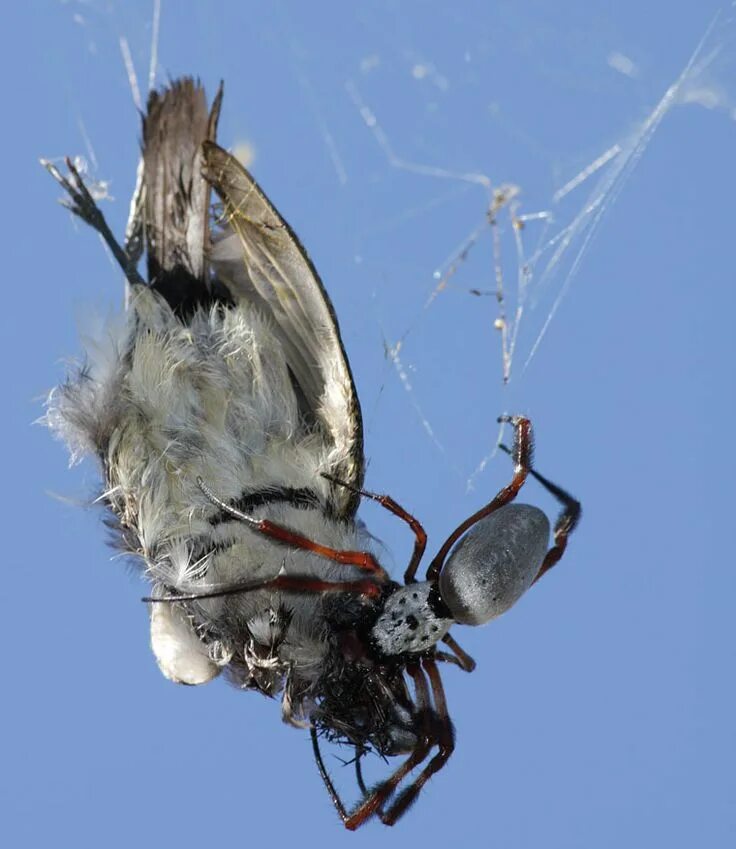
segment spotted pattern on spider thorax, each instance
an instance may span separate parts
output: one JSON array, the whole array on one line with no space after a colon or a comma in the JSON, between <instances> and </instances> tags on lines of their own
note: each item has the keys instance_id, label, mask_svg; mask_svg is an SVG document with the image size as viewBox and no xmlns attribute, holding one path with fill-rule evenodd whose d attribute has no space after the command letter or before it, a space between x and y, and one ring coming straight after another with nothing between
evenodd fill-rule
<instances>
[{"instance_id":1,"label":"spotted pattern on spider thorax","mask_svg":"<svg viewBox=\"0 0 736 849\"><path fill-rule=\"evenodd\" d=\"M445 614L433 585L427 581L399 588L388 598L381 614L374 624L371 634L372 640L381 653L389 656L407 653L420 653L430 648L447 633L454 620Z\"/></svg>"}]
</instances>

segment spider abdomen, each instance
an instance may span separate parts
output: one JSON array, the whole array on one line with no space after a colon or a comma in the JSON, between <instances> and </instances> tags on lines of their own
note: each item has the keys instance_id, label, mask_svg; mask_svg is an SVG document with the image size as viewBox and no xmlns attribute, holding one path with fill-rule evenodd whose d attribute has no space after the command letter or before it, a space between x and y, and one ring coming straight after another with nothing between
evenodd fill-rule
<instances>
[{"instance_id":1,"label":"spider abdomen","mask_svg":"<svg viewBox=\"0 0 736 849\"><path fill-rule=\"evenodd\" d=\"M458 623L470 625L481 625L500 615L511 607L531 585L538 574L548 548L550 528L549 521L543 511L531 505L513 503L505 506L492 513L473 526L454 548L439 577L439 588L442 599Z\"/></svg>"}]
</instances>

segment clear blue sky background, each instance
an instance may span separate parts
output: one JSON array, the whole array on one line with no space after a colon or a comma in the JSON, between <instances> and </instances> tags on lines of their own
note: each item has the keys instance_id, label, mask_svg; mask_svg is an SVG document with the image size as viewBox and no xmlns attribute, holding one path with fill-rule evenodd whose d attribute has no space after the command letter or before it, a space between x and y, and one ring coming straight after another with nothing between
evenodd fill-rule
<instances>
[{"instance_id":1,"label":"clear blue sky background","mask_svg":"<svg viewBox=\"0 0 736 849\"><path fill-rule=\"evenodd\" d=\"M563 563L499 622L455 635L480 662L473 676L445 669L445 683L457 730L457 753L397 829L372 824L353 836L344 834L313 767L307 735L281 725L278 705L217 682L201 688L178 688L161 677L150 654L142 582L111 559L98 513L52 500L49 491L83 502L96 490L92 466L67 471L65 450L31 422L41 414L40 399L63 373L62 359L79 351L74 317L91 305L105 312L120 303L121 279L94 236L57 206L58 190L37 163L38 156L89 155L87 137L115 201L103 207L119 233L124 225L137 159L138 123L118 43L125 36L145 91L153 9L149 2L37 2L6 8L2 62L6 119L3 132L5 299L2 339L5 533L0 801L5 845L89 847L291 845L418 845L617 849L736 846L734 635L734 248L736 43L726 8L703 49L712 64L692 76L664 118L631 175L606 194L607 210L573 278L574 244L545 285L538 264L509 387L503 388L494 299L468 294L495 286L488 229L428 310L424 308L440 270L482 219L488 197L478 184L394 165L358 112L357 96L374 112L398 158L445 172L477 173L522 187L522 212L555 210L554 235L581 214L602 170L555 206L553 194L612 145L628 146L683 68L719 7L716 2L541 2L209 3L163 3L157 80L188 72L227 86L220 141L255 147L254 172L308 247L335 302L364 407L370 487L393 494L426 523L431 547L508 479L508 461L496 456L468 492L466 482L494 445L500 411L525 411L536 423L538 467L582 498L586 515ZM399 575L412 545L407 529L367 506L362 513L393 553L392 567ZM517 262L508 220L499 216L502 264L512 310ZM407 393L383 349L407 332L401 356L413 389ZM534 360L522 369L539 328L565 285L570 285ZM542 231L530 222L521 235L530 254ZM552 507L532 483L525 498ZM329 759L344 787L351 776ZM434 430L430 440L416 407Z\"/></svg>"}]
</instances>

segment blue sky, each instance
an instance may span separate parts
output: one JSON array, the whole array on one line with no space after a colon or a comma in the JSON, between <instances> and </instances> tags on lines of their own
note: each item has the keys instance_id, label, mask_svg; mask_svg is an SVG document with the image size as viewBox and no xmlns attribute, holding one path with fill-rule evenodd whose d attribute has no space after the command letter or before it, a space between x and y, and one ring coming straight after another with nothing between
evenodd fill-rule
<instances>
[{"instance_id":1,"label":"blue sky","mask_svg":"<svg viewBox=\"0 0 736 849\"><path fill-rule=\"evenodd\" d=\"M393 831L374 824L348 837L334 814L311 761L308 736L281 725L278 705L217 682L201 688L178 688L161 677L150 654L141 580L111 559L98 513L48 496L82 503L96 490L92 465L68 471L65 451L37 426L41 397L63 374L63 360L79 351L76 318L90 309L108 312L119 305L122 281L96 239L54 203L60 192L36 162L40 156L86 155L95 178L109 181L108 219L121 232L134 179L139 128L119 42L124 38L145 93L151 50L151 2L19 3L7 11L3 59L8 120L2 135L8 291L2 339L6 497L5 652L0 799L8 845L117 846L319 841L320 846L417 843L530 847L728 847L736 839L734 639L732 608L736 585L729 527L733 522L734 311L733 231L736 29L718 3L498 2L244 3L162 4L156 80L187 73L227 86L219 140L254 148L253 172L308 248L334 300L361 397L367 429L368 486L391 493L425 523L432 548L506 481L510 467L502 455L476 471L495 445L499 412L525 412L535 421L538 468L582 498L586 514L564 561L507 615L484 628L455 630L479 664L472 676L449 667L443 676L457 731L457 753ZM496 226L508 316L515 314L520 263L533 271L508 383L504 388L495 299L481 294L495 288L492 232L484 227L463 262L452 262L484 217L489 195L482 181L520 186L518 216L552 212L555 221L525 220L520 262L506 206ZM386 562L400 575L413 543L405 528L368 505L361 513L392 553ZM655 109L681 74L720 7L722 13L658 124ZM609 162L557 202L554 195L605 154ZM399 340L404 382L384 351ZM523 366L558 299L559 305L529 366ZM531 483L523 499L554 509ZM555 251L570 231L575 238L557 260ZM334 758L329 763L346 787L351 783Z\"/></svg>"}]
</instances>

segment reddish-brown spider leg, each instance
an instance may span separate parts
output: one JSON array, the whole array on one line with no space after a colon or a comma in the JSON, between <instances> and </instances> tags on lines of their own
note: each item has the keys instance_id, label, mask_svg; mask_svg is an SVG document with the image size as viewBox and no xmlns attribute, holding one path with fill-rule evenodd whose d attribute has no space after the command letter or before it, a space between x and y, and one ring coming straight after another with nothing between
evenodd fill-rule
<instances>
[{"instance_id":1,"label":"reddish-brown spider leg","mask_svg":"<svg viewBox=\"0 0 736 849\"><path fill-rule=\"evenodd\" d=\"M582 513L582 508L580 502L562 488L552 482L535 469L530 468L529 473L563 506L555 524L553 536L554 542L545 557L538 573L533 582L535 583L560 560L566 549L568 538L579 523ZM499 445L501 449L507 453L512 454L506 445Z\"/></svg>"},{"instance_id":2,"label":"reddish-brown spider leg","mask_svg":"<svg viewBox=\"0 0 736 849\"><path fill-rule=\"evenodd\" d=\"M466 672L471 672L476 668L476 663L472 656L465 652L450 634L446 634L441 640L450 648L453 653L455 663Z\"/></svg>"},{"instance_id":3,"label":"reddish-brown spider leg","mask_svg":"<svg viewBox=\"0 0 736 849\"><path fill-rule=\"evenodd\" d=\"M366 822L375 811L371 810L356 824L349 824L352 815L347 810L328 772L321 754L317 730L313 726L309 729L312 743L313 755L321 778L337 812L346 828L354 830ZM365 799L369 800L373 798L370 790L365 786L359 761L361 754L356 754L356 778L358 786Z\"/></svg>"},{"instance_id":4,"label":"reddish-brown spider leg","mask_svg":"<svg viewBox=\"0 0 736 849\"><path fill-rule=\"evenodd\" d=\"M347 829L354 830L361 826L372 816L377 813L383 818L380 813L383 806L393 794L400 783L414 768L425 760L434 742L431 724L432 713L428 685L419 663L412 663L407 666L407 672L414 681L417 714L423 718L424 729L409 757L405 760L389 778L381 783L351 812L347 811L324 765L319 746L316 729L312 728L311 733L314 757L321 777L337 811Z\"/></svg>"},{"instance_id":5,"label":"reddish-brown spider leg","mask_svg":"<svg viewBox=\"0 0 736 849\"><path fill-rule=\"evenodd\" d=\"M514 474L511 482L505 487L487 504L459 525L447 539L429 565L426 576L428 581L436 581L448 554L459 538L471 527L485 517L514 500L526 480L531 468L533 449L533 434L530 420L521 416L501 416L497 421L511 423L515 429L515 437L512 452L514 463Z\"/></svg>"},{"instance_id":6,"label":"reddish-brown spider leg","mask_svg":"<svg viewBox=\"0 0 736 849\"><path fill-rule=\"evenodd\" d=\"M357 754L355 760L355 766L356 782L360 791L364 798L366 798L370 795L370 791L365 783L360 762L360 758L363 754ZM375 815L382 819L383 817L383 808L381 805L377 810Z\"/></svg>"},{"instance_id":7,"label":"reddish-brown spider leg","mask_svg":"<svg viewBox=\"0 0 736 849\"><path fill-rule=\"evenodd\" d=\"M433 658L425 657L418 663L408 664L407 669L415 684L417 714L423 717L423 732L411 754L391 776L372 791L368 791L363 780L359 762L360 752L356 756L356 773L358 784L365 797L363 801L352 813L348 813L324 765L319 746L317 732L313 727L311 733L314 755L320 774L336 809L346 827L351 830L355 830L375 814L387 825L394 825L416 799L427 781L444 766L454 750L454 733L448 711L440 674ZM400 793L388 809L384 811L384 806L393 795L402 780L426 759L431 748L438 745L438 752L410 785ZM431 700L424 672L431 682L432 696Z\"/></svg>"},{"instance_id":8,"label":"reddish-brown spider leg","mask_svg":"<svg viewBox=\"0 0 736 849\"><path fill-rule=\"evenodd\" d=\"M347 820L349 815L333 783L324 763L319 745L318 733L313 724L310 728L310 735L312 743L313 754L320 776L337 811L344 824Z\"/></svg>"},{"instance_id":9,"label":"reddish-brown spider leg","mask_svg":"<svg viewBox=\"0 0 736 849\"><path fill-rule=\"evenodd\" d=\"M548 551L533 584L537 581L559 561L565 552L569 535L573 532L580 520L582 513L581 503L563 489L550 481L535 470L531 470L532 476L561 503L562 508L554 527L553 545Z\"/></svg>"},{"instance_id":10,"label":"reddish-brown spider leg","mask_svg":"<svg viewBox=\"0 0 736 849\"><path fill-rule=\"evenodd\" d=\"M370 792L365 783L362 773L362 769L360 765L360 759L361 755L357 755L355 761L355 765L356 781L360 790L364 797L368 796ZM383 821L384 817L384 811L383 807L379 807L376 812L376 816Z\"/></svg>"},{"instance_id":11,"label":"reddish-brown spider leg","mask_svg":"<svg viewBox=\"0 0 736 849\"><path fill-rule=\"evenodd\" d=\"M322 477L336 484L344 487L364 497L374 500L390 512L398 517L409 525L415 536L415 542L412 556L406 569L404 577L405 584L414 583L417 569L426 548L427 540L427 535L421 523L390 496L378 494L358 488L326 473L322 473Z\"/></svg>"},{"instance_id":12,"label":"reddish-brown spider leg","mask_svg":"<svg viewBox=\"0 0 736 849\"><path fill-rule=\"evenodd\" d=\"M415 517L410 514L390 496L378 494L358 488L326 473L322 473L322 477L336 484L377 502L404 521L410 526L415 535L415 543L413 553L404 575L404 584L416 583L416 571L426 548L427 536L422 525ZM470 672L474 670L476 666L474 659L463 650L449 634L442 639L453 651L454 656L439 654L439 659L449 662L453 662L465 671Z\"/></svg>"},{"instance_id":13,"label":"reddish-brown spider leg","mask_svg":"<svg viewBox=\"0 0 736 849\"><path fill-rule=\"evenodd\" d=\"M188 601L195 601L260 590L279 590L287 592L310 592L314 593L333 592L359 593L368 597L377 598L382 594L381 585L369 579L357 581L337 582L323 581L310 576L282 575L273 578L259 581L237 582L215 589L190 594L159 597L144 597L141 601L151 603L168 603Z\"/></svg>"},{"instance_id":14,"label":"reddish-brown spider leg","mask_svg":"<svg viewBox=\"0 0 736 849\"><path fill-rule=\"evenodd\" d=\"M224 502L214 494L201 478L197 478L197 484L208 499L223 511L247 524L257 532L293 548L305 550L341 564L354 566L373 575L380 581L387 581L388 575L371 553L367 552L334 549L316 542L292 530L265 519L258 520Z\"/></svg>"},{"instance_id":15,"label":"reddish-brown spider leg","mask_svg":"<svg viewBox=\"0 0 736 849\"><path fill-rule=\"evenodd\" d=\"M387 801L394 793L401 782L411 771L425 760L434 744L431 701L425 676L419 663L407 664L407 672L412 678L414 683L417 714L422 718L424 727L415 747L409 756L388 779L379 784L367 798L363 800L344 822L347 829L354 830L364 823L369 817L376 813L384 821L382 810Z\"/></svg>"},{"instance_id":16,"label":"reddish-brown spider leg","mask_svg":"<svg viewBox=\"0 0 736 849\"><path fill-rule=\"evenodd\" d=\"M394 825L416 799L429 778L443 768L454 751L454 733L448 711L440 673L433 658L425 657L421 662L430 679L433 694L435 727L433 731L432 745L438 745L438 752L417 777L396 799L386 811L381 814L381 821L387 825Z\"/></svg>"}]
</instances>

